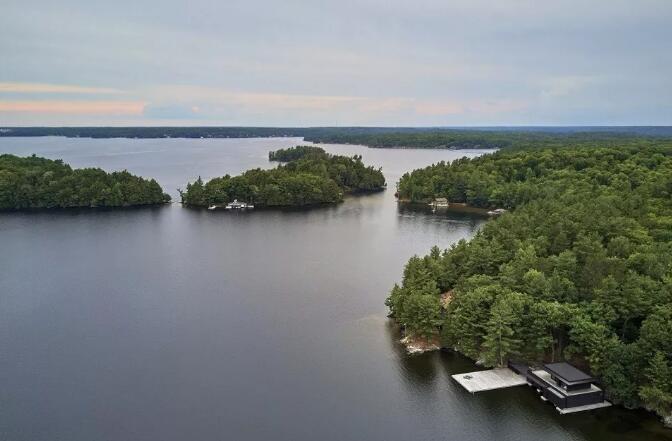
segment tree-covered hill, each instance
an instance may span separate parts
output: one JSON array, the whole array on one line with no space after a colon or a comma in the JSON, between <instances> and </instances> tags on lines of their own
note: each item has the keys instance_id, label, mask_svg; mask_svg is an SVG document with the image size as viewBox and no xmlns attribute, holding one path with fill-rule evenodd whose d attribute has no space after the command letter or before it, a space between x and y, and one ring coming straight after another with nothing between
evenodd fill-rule
<instances>
[{"instance_id":1,"label":"tree-covered hill","mask_svg":"<svg viewBox=\"0 0 672 441\"><path fill-rule=\"evenodd\" d=\"M427 257L412 257L405 268L402 285L394 287L387 302L392 314L410 334L427 337L439 334L443 344L493 367L513 358L534 361L568 359L601 376L611 399L627 406L643 406L669 418L672 414L672 148L663 146L644 149L632 147L593 148L589 147L552 150L502 151L470 160L463 159L452 164L439 164L405 175L400 184L400 194L416 201L438 196L486 207L505 206L513 210L487 223L471 241L462 241L445 251L434 248Z\"/></svg>"},{"instance_id":2,"label":"tree-covered hill","mask_svg":"<svg viewBox=\"0 0 672 441\"><path fill-rule=\"evenodd\" d=\"M241 175L232 177L228 175L212 179L205 184L200 178L195 182L187 184L185 191L181 192L182 202L187 205L201 207L228 203L236 199L264 207L283 206L303 206L334 203L341 201L344 194L377 191L385 189L385 180L381 170L363 164L361 156L348 157L328 154L321 148L301 146L269 152L269 159L285 162L274 169L267 170L257 169L249 170Z\"/></svg>"},{"instance_id":3,"label":"tree-covered hill","mask_svg":"<svg viewBox=\"0 0 672 441\"><path fill-rule=\"evenodd\" d=\"M287 162L294 161L310 155L319 157L323 157L325 153L324 149L319 147L307 146L296 146L296 147L281 149L269 152L269 161Z\"/></svg>"},{"instance_id":4,"label":"tree-covered hill","mask_svg":"<svg viewBox=\"0 0 672 441\"><path fill-rule=\"evenodd\" d=\"M463 158L451 163L442 162L404 174L398 184L399 198L414 202L426 202L438 197L446 197L452 202L467 203L476 207L489 208L499 207L510 208L530 200L539 198L548 191L547 186L557 187L560 183L572 188L577 175L582 179L589 178L596 182L608 184L617 179L626 181L637 176L651 178L661 173L654 174L640 163L654 164L661 156L665 157L672 148L672 144L664 144L644 149L636 146L613 148L597 148L589 147L577 148L529 150L516 153L502 151L471 160ZM638 164L632 161L634 156L638 158Z\"/></svg>"},{"instance_id":5,"label":"tree-covered hill","mask_svg":"<svg viewBox=\"0 0 672 441\"><path fill-rule=\"evenodd\" d=\"M60 160L53 160L32 156L24 158L6 154L0 156L0 210L12 210L54 208L93 207L123 207L164 203L170 201L170 196L166 194L155 180L148 180L132 175L126 171L109 173L97 168L74 169Z\"/></svg>"}]
</instances>

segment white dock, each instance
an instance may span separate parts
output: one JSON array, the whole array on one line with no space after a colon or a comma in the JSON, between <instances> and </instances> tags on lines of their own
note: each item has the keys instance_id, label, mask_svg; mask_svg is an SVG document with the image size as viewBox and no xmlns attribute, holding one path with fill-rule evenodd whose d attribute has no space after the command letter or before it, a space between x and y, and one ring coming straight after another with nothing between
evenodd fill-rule
<instances>
[{"instance_id":1,"label":"white dock","mask_svg":"<svg viewBox=\"0 0 672 441\"><path fill-rule=\"evenodd\" d=\"M612 405L611 403L605 400L604 402L593 404L573 407L562 409L556 407L556 410L561 414L568 414L578 412L593 410L601 408L608 407Z\"/></svg>"},{"instance_id":2,"label":"white dock","mask_svg":"<svg viewBox=\"0 0 672 441\"><path fill-rule=\"evenodd\" d=\"M526 385L527 381L525 377L514 372L508 368L499 368L495 369L452 375L452 378L469 392L473 393L517 386Z\"/></svg>"}]
</instances>

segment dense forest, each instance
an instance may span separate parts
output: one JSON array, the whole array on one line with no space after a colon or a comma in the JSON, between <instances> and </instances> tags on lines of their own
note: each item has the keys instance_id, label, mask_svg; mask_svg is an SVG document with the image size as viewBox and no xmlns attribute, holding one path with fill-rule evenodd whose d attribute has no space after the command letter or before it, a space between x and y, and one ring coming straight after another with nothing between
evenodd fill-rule
<instances>
[{"instance_id":1,"label":"dense forest","mask_svg":"<svg viewBox=\"0 0 672 441\"><path fill-rule=\"evenodd\" d=\"M32 156L24 158L6 154L0 156L0 210L14 210L48 208L94 207L123 207L164 203L170 201L170 196L166 194L155 180L148 180L132 175L126 171L109 173L97 168L74 169L60 160L53 160Z\"/></svg>"},{"instance_id":2,"label":"dense forest","mask_svg":"<svg viewBox=\"0 0 672 441\"><path fill-rule=\"evenodd\" d=\"M438 195L484 207L504 206L513 210L487 223L470 241L461 241L444 252L435 247L426 257L412 257L405 268L401 285L395 286L386 302L392 314L411 336L440 339L443 346L455 349L490 366L503 365L509 358L534 362L567 359L600 375L611 400L629 407L642 406L672 420L672 146L653 147L572 148L519 151L503 151L473 159L463 159L451 164L441 163L403 176L399 186L400 196L419 201Z\"/></svg>"},{"instance_id":3,"label":"dense forest","mask_svg":"<svg viewBox=\"0 0 672 441\"><path fill-rule=\"evenodd\" d=\"M187 205L201 207L228 203L236 199L260 206L303 206L334 203L341 201L344 194L377 191L385 189L385 180L381 170L363 164L361 156L348 157L328 154L321 148L301 146L269 152L269 159L285 162L272 170L257 169L249 170L241 175L232 177L228 175L212 179L206 183L199 179L187 185L186 190L181 192L182 202Z\"/></svg>"},{"instance_id":4,"label":"dense forest","mask_svg":"<svg viewBox=\"0 0 672 441\"><path fill-rule=\"evenodd\" d=\"M288 162L298 160L309 155L317 156L319 157L323 156L325 152L322 148L310 146L298 146L291 148L287 148L269 152L269 161Z\"/></svg>"},{"instance_id":5,"label":"dense forest","mask_svg":"<svg viewBox=\"0 0 672 441\"><path fill-rule=\"evenodd\" d=\"M460 159L451 163L440 163L404 174L397 185L400 199L415 202L427 202L437 197L447 197L450 202L468 203L473 206L485 208L511 208L529 200L541 197L546 190L540 186L540 179L548 179L554 183L567 173L585 168L612 150L596 147L585 147L581 148L570 148L565 152L560 149L540 150L538 154L528 151L517 154L505 154L501 152L474 160ZM639 152L667 151L672 149L672 141L660 140L653 149L648 144L617 148L618 151Z\"/></svg>"}]
</instances>

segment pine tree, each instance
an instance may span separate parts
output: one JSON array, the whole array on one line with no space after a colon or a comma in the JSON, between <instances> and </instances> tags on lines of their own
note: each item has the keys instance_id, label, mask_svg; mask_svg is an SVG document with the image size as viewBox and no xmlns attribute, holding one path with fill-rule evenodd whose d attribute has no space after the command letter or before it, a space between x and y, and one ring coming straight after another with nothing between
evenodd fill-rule
<instances>
[{"instance_id":1,"label":"pine tree","mask_svg":"<svg viewBox=\"0 0 672 441\"><path fill-rule=\"evenodd\" d=\"M492 365L504 366L510 356L519 353L522 344L521 340L517 337L516 328L520 324L522 317L522 299L520 295L515 293L502 296L493 306L490 311L490 318L487 323L486 328L486 333L483 346L484 350L484 357L487 364Z\"/></svg>"}]
</instances>

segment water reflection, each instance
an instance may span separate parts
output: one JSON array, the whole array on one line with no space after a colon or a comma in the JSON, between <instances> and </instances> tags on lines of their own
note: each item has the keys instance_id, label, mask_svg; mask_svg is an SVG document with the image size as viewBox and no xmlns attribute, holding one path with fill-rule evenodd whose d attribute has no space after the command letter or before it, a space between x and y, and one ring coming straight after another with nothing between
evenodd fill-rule
<instances>
[{"instance_id":1,"label":"water reflection","mask_svg":"<svg viewBox=\"0 0 672 441\"><path fill-rule=\"evenodd\" d=\"M292 441L395 440L523 441L606 440L620 437L654 439L663 426L646 414L624 412L633 420L623 427L619 412L562 418L526 388L470 396L449 377L453 373L473 370L473 363L457 354L439 352L411 357L399 343L399 330L385 316L384 300L412 254L426 254L434 244L443 248L471 236L487 219L458 213L430 213L399 206L390 190L378 194L346 198L343 204L309 210L277 210L234 213L184 209L175 203L164 207L114 211L89 210L0 215L0 360L2 407L0 422L3 439L18 441L162 440L167 441L229 439L240 441L267 439ZM94 166L154 177L169 191L201 174L204 179L269 164L267 150L297 144L299 139L243 140L153 140L21 139L1 138L0 151L61 157L75 166ZM466 154L452 151L386 151L353 146L323 146L334 153L363 154L365 162L383 167L390 186L405 171Z\"/></svg>"},{"instance_id":2,"label":"water reflection","mask_svg":"<svg viewBox=\"0 0 672 441\"><path fill-rule=\"evenodd\" d=\"M572 439L609 441L616 439L628 441L651 440L672 441L672 432L662 427L648 412L640 410L633 411L615 407L577 414L561 415L551 405L540 400L537 393L527 386L470 394L450 377L455 374L485 369L476 365L471 359L451 350L444 350L416 355L409 355L400 341L401 334L395 322L391 318L385 326L390 346L394 351L399 374L410 393L421 391L428 396L441 389L446 393L440 399L462 403L450 409L458 414L480 415L478 431L485 435L484 439L515 440L523 433L535 432L544 440L562 440L569 434ZM563 435L559 434L558 429L562 430Z\"/></svg>"}]
</instances>

